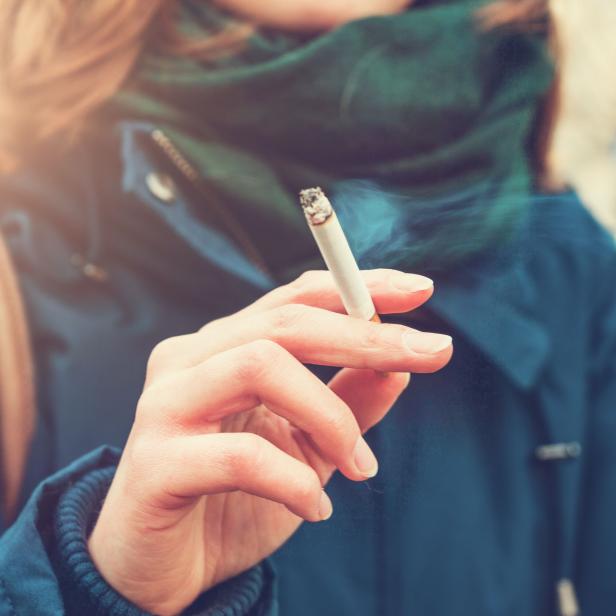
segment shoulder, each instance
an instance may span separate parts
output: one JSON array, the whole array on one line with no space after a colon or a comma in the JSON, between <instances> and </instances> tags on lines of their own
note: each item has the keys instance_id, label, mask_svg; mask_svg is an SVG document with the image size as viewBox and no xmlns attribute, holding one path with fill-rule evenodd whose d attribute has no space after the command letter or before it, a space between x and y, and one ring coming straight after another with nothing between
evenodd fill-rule
<instances>
[{"instance_id":1,"label":"shoulder","mask_svg":"<svg viewBox=\"0 0 616 616\"><path fill-rule=\"evenodd\" d=\"M105 447L90 453L47 479L38 486L15 523L1 536L0 543L0 614L55 614L64 613L63 602L60 591L56 558L52 556L55 552L54 527L59 499L75 482L95 470L115 467L118 463L120 451Z\"/></svg>"},{"instance_id":2,"label":"shoulder","mask_svg":"<svg viewBox=\"0 0 616 616\"><path fill-rule=\"evenodd\" d=\"M44 269L44 263L57 264L57 259L48 255L67 250L81 252L89 243L93 225L99 216L96 210L104 191L115 192L116 198L105 199L109 204L118 202L117 195L120 191L120 181L111 174L118 166L107 147L103 148L99 140L94 138L79 143L68 149L59 144L54 148L52 144L13 173L0 176L0 229L20 271Z\"/></svg>"},{"instance_id":3,"label":"shoulder","mask_svg":"<svg viewBox=\"0 0 616 616\"><path fill-rule=\"evenodd\" d=\"M593 216L573 192L561 195L535 197L529 227L529 241L535 245L533 256L538 253L537 247L548 249L540 252L554 253L565 259L566 265L571 266L583 273L593 276L604 272L604 268L613 271L616 254L616 242L609 233Z\"/></svg>"},{"instance_id":4,"label":"shoulder","mask_svg":"<svg viewBox=\"0 0 616 616\"><path fill-rule=\"evenodd\" d=\"M611 289L615 288L616 272L616 242L607 230L598 222L573 193L562 195L535 198L525 239L525 270L528 276L538 281L545 291L550 291L553 301L566 301L575 304L581 299L586 307L593 305Z\"/></svg>"},{"instance_id":5,"label":"shoulder","mask_svg":"<svg viewBox=\"0 0 616 616\"><path fill-rule=\"evenodd\" d=\"M613 363L613 355L616 351L616 243L614 237L596 220L574 194L568 194L553 198L537 198L529 227L526 257L522 277L524 284L517 288L532 298L533 311L552 341L552 346L563 357L576 355L578 360L587 359L586 368L596 364L600 370Z\"/></svg>"},{"instance_id":6,"label":"shoulder","mask_svg":"<svg viewBox=\"0 0 616 616\"><path fill-rule=\"evenodd\" d=\"M521 239L516 248L511 268L505 268L495 283L498 300L509 304L516 314L535 325L537 334L544 337L555 366L569 365L573 379L576 372L586 370L598 332L607 327L607 320L616 314L616 244L613 237L596 220L572 192L564 195L535 197Z\"/></svg>"}]
</instances>

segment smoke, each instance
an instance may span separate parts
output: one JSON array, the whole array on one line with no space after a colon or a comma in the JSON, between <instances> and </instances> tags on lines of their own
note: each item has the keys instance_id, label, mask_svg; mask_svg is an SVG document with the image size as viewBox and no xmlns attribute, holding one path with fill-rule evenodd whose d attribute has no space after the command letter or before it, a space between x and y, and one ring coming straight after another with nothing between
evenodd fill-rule
<instances>
[{"instance_id":1,"label":"smoke","mask_svg":"<svg viewBox=\"0 0 616 616\"><path fill-rule=\"evenodd\" d=\"M440 265L448 263L460 256L476 253L485 247L489 233L494 232L493 224L486 215L492 192L486 184L449 195L436 197L419 194L411 195L384 190L372 181L354 180L337 184L332 191L332 202L361 268L368 269L383 267L426 266L430 269L439 269Z\"/></svg>"},{"instance_id":2,"label":"smoke","mask_svg":"<svg viewBox=\"0 0 616 616\"><path fill-rule=\"evenodd\" d=\"M400 258L410 244L410 234L407 230L407 218L402 197L381 190L374 184L368 181L349 181L336 186L332 194L335 210L351 246L353 252L361 268L368 269L389 266Z\"/></svg>"},{"instance_id":3,"label":"smoke","mask_svg":"<svg viewBox=\"0 0 616 616\"><path fill-rule=\"evenodd\" d=\"M477 276L488 276L531 256L547 241L552 241L555 237L566 238L567 243L576 249L592 254L598 249L589 244L588 236L580 232L579 225L594 224L589 216L583 216L577 197L572 193L555 195L529 194L528 189L512 182L503 192L501 179L495 179L447 196L408 195L382 189L379 185L371 181L353 180L337 184L331 188L332 202L361 269L396 268L431 274L454 274L457 268L472 269ZM563 207L569 210L573 204L578 213L573 216L570 211L563 216Z\"/></svg>"}]
</instances>

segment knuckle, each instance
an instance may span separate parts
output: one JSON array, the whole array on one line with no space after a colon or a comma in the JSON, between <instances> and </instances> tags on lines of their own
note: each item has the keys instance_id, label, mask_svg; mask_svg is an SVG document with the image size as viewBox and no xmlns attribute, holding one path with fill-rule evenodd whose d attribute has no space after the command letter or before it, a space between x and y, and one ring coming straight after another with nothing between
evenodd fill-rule
<instances>
[{"instance_id":1,"label":"knuckle","mask_svg":"<svg viewBox=\"0 0 616 616\"><path fill-rule=\"evenodd\" d=\"M242 364L241 369L245 377L251 378L261 374L263 370L270 367L279 361L284 351L277 343L267 339L260 339L246 345L243 350Z\"/></svg>"},{"instance_id":2,"label":"knuckle","mask_svg":"<svg viewBox=\"0 0 616 616\"><path fill-rule=\"evenodd\" d=\"M146 388L141 394L137 403L136 410L136 418L139 419L151 416L158 403L158 398L153 393L152 388Z\"/></svg>"},{"instance_id":3,"label":"knuckle","mask_svg":"<svg viewBox=\"0 0 616 616\"><path fill-rule=\"evenodd\" d=\"M294 280L270 292L269 295L278 305L282 306L290 304L302 304L309 300L314 293L322 284L321 282L323 273L316 270L312 270L302 273Z\"/></svg>"},{"instance_id":4,"label":"knuckle","mask_svg":"<svg viewBox=\"0 0 616 616\"><path fill-rule=\"evenodd\" d=\"M324 419L323 426L329 433L334 435L337 441L347 443L354 444L359 434L359 427L353 417L351 410L347 407L338 412L332 413Z\"/></svg>"},{"instance_id":5,"label":"knuckle","mask_svg":"<svg viewBox=\"0 0 616 616\"><path fill-rule=\"evenodd\" d=\"M130 441L130 446L126 448L126 457L130 465L132 473L139 477L144 481L152 477L152 470L158 466L160 461L160 443L155 442L155 439L149 434L132 434Z\"/></svg>"},{"instance_id":6,"label":"knuckle","mask_svg":"<svg viewBox=\"0 0 616 616\"><path fill-rule=\"evenodd\" d=\"M306 505L312 504L315 500L315 496L320 494L322 487L320 482L315 472L311 472L307 470L306 475L297 481L295 487L295 499L300 502Z\"/></svg>"},{"instance_id":7,"label":"knuckle","mask_svg":"<svg viewBox=\"0 0 616 616\"><path fill-rule=\"evenodd\" d=\"M299 304L287 304L276 309L271 312L271 317L273 332L277 335L284 336L291 330L293 330L304 317L307 313L307 307Z\"/></svg>"},{"instance_id":8,"label":"knuckle","mask_svg":"<svg viewBox=\"0 0 616 616\"><path fill-rule=\"evenodd\" d=\"M157 384L152 390L151 394L153 399L151 407L155 417L161 427L181 427L186 420L186 407L178 402L178 397L177 384L173 382L167 382L163 381L160 385ZM207 375L201 380L206 381Z\"/></svg>"},{"instance_id":9,"label":"knuckle","mask_svg":"<svg viewBox=\"0 0 616 616\"><path fill-rule=\"evenodd\" d=\"M164 369L172 363L172 361L177 355L180 344L181 337L178 336L165 339L156 344L149 356L147 367L148 374L157 372Z\"/></svg>"},{"instance_id":10,"label":"knuckle","mask_svg":"<svg viewBox=\"0 0 616 616\"><path fill-rule=\"evenodd\" d=\"M262 438L254 434L246 433L241 435L236 447L230 452L228 462L234 476L240 478L253 475L263 468L266 463L266 448Z\"/></svg>"},{"instance_id":11,"label":"knuckle","mask_svg":"<svg viewBox=\"0 0 616 616\"><path fill-rule=\"evenodd\" d=\"M203 335L208 336L218 329L226 327L231 317L225 316L211 321L205 324L199 329L199 333Z\"/></svg>"},{"instance_id":12,"label":"knuckle","mask_svg":"<svg viewBox=\"0 0 616 616\"><path fill-rule=\"evenodd\" d=\"M408 327L398 324L384 324L384 334L382 344L388 349L394 351L398 351L403 343L403 336L408 331Z\"/></svg>"},{"instance_id":13,"label":"knuckle","mask_svg":"<svg viewBox=\"0 0 616 616\"><path fill-rule=\"evenodd\" d=\"M151 385L142 392L137 403L136 410L135 419L140 422L139 425L152 425L153 422L157 422L162 418L172 415L171 411L173 407L170 397L164 388L155 385Z\"/></svg>"},{"instance_id":14,"label":"knuckle","mask_svg":"<svg viewBox=\"0 0 616 616\"><path fill-rule=\"evenodd\" d=\"M311 270L303 273L293 281L274 290L271 294L279 305L298 304L302 304L309 302L314 293L322 284L322 272Z\"/></svg>"},{"instance_id":15,"label":"knuckle","mask_svg":"<svg viewBox=\"0 0 616 616\"><path fill-rule=\"evenodd\" d=\"M381 330L381 325L376 325L369 323L365 323L365 330L359 339L359 343L364 351L371 351L383 347L383 338Z\"/></svg>"},{"instance_id":16,"label":"knuckle","mask_svg":"<svg viewBox=\"0 0 616 616\"><path fill-rule=\"evenodd\" d=\"M321 279L322 272L315 270L309 270L304 272L288 285L298 293L302 293L309 289L313 289Z\"/></svg>"},{"instance_id":17,"label":"knuckle","mask_svg":"<svg viewBox=\"0 0 616 616\"><path fill-rule=\"evenodd\" d=\"M401 325L395 324L378 324L366 323L364 332L359 338L359 343L363 351L368 353L391 354L399 353L403 333L408 329Z\"/></svg>"}]
</instances>

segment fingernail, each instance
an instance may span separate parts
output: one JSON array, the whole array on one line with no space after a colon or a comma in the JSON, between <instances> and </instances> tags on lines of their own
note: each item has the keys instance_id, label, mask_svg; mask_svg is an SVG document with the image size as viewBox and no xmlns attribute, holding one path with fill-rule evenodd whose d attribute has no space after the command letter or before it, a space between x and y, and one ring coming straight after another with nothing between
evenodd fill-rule
<instances>
[{"instance_id":1,"label":"fingernail","mask_svg":"<svg viewBox=\"0 0 616 616\"><path fill-rule=\"evenodd\" d=\"M416 330L410 330L404 334L404 343L410 351L420 354L436 354L448 348L452 345L452 338L447 335L423 332Z\"/></svg>"},{"instance_id":2,"label":"fingernail","mask_svg":"<svg viewBox=\"0 0 616 616\"><path fill-rule=\"evenodd\" d=\"M429 290L434 287L434 282L429 278L424 276L413 274L398 274L391 277L391 284L396 288L405 292L416 292Z\"/></svg>"},{"instance_id":3,"label":"fingernail","mask_svg":"<svg viewBox=\"0 0 616 616\"><path fill-rule=\"evenodd\" d=\"M322 521L329 519L332 515L333 511L333 506L331 500L324 490L321 495L319 506L319 516Z\"/></svg>"},{"instance_id":4,"label":"fingernail","mask_svg":"<svg viewBox=\"0 0 616 616\"><path fill-rule=\"evenodd\" d=\"M410 373L406 373L404 374L405 380L405 382L402 389L403 391L407 389L409 387L411 380L411 375Z\"/></svg>"},{"instance_id":5,"label":"fingernail","mask_svg":"<svg viewBox=\"0 0 616 616\"><path fill-rule=\"evenodd\" d=\"M367 478L374 477L378 471L378 462L372 451L364 439L360 437L357 442L354 453L354 458L355 464L360 473Z\"/></svg>"}]
</instances>

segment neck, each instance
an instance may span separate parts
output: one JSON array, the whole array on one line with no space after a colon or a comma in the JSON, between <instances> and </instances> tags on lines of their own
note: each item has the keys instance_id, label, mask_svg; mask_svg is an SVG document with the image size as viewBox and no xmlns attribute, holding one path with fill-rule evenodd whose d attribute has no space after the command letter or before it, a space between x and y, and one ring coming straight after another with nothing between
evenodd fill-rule
<instances>
[{"instance_id":1,"label":"neck","mask_svg":"<svg viewBox=\"0 0 616 616\"><path fill-rule=\"evenodd\" d=\"M239 18L251 21L263 26L294 31L322 31L329 30L354 20L372 16L395 14L401 12L411 4L413 0L213 0L217 5L236 14Z\"/></svg>"}]
</instances>

